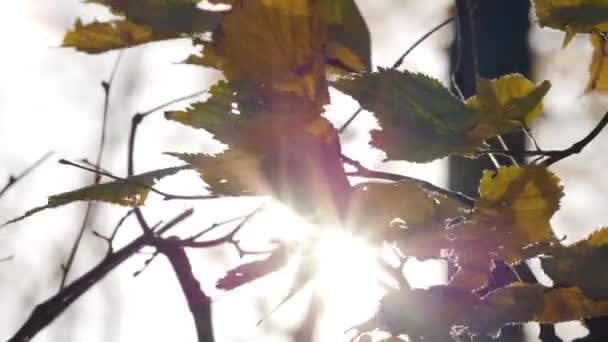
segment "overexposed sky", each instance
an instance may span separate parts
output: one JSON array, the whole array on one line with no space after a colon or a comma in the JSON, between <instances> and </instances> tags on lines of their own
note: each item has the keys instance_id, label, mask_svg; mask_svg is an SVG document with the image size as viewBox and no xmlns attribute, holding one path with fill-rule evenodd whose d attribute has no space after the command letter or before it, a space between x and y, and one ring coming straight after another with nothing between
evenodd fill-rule
<instances>
[{"instance_id":1,"label":"overexposed sky","mask_svg":"<svg viewBox=\"0 0 608 342\"><path fill-rule=\"evenodd\" d=\"M74 0L41 1L25 0L9 4L0 14L0 128L0 182L21 171L49 150L56 152L52 159L0 199L0 218L2 222L46 201L47 196L89 184L92 175L53 162L60 158L93 160L96 154L103 100L100 82L107 79L117 55L116 51L93 56L58 47L64 33L79 16L85 21L109 19L110 13L99 5L86 5ZM149 256L141 255L127 262L82 298L34 341L193 341L194 332L182 294L166 261L160 257L138 278L131 277ZM14 255L14 261L0 264L0 341L9 337L25 319L32 307L56 291L60 276L60 264L64 261L84 213L85 204L73 204L63 208L47 211L0 231L0 257ZM186 39L137 47L124 53L112 89L108 134L103 167L123 176L126 172L126 143L132 114L207 87L221 76L218 72L178 63L193 50ZM214 283L229 268L240 264L236 252L228 248L189 252L204 289L214 297L214 320L218 341L286 341L289 330L295 328L307 305L307 293L302 293L259 328L254 324L281 299L291 283L288 270L226 294L214 289ZM530 36L535 56L540 60L535 67L535 80L550 79L554 85L545 102L546 114L534 129L543 149L565 148L587 133L608 107L605 96L583 95L591 46L584 35L574 40L566 50L561 51L561 35L554 31L535 28ZM554 168L567 186L562 208L553 221L556 231L574 242L608 221L606 190L602 169L607 160L601 149L607 138L602 135L581 155L560 163ZM373 65L388 66L423 33L446 18L451 1L357 0L372 32ZM217 151L223 147L207 135L164 119L161 112L148 117L139 132L136 168L140 172L176 164L175 160L160 154L166 151ZM402 162L382 163L382 153L368 146L369 130L377 124L372 114L362 113L342 138L344 153L368 166L422 178L440 185L445 184L444 160L418 166ZM152 194L145 212L151 221L168 218L193 205L196 215L176 231L188 232L251 211L260 201L255 199L210 201L203 203L176 201L167 203ZM358 292L334 293L326 304L317 338L320 342L345 340L343 331L372 311L379 291L372 288L370 298L349 298ZM421 44L405 61L404 67L434 76L448 84L447 50L453 35L448 27ZM266 235L281 234L295 224L286 209L277 209L255 219L247 234L248 239L263 241ZM105 242L87 233L71 276L82 274L105 254ZM185 172L159 185L176 193L199 194L205 189L195 172ZM91 228L108 233L127 209L102 204L96 205ZM327 117L338 126L358 107L351 98L332 91L332 105L328 107ZM434 263L408 265L411 274L437 274L442 266ZM117 244L126 243L139 232L132 220L119 234ZM370 289L373 285L345 276L351 282ZM172 107L184 108L186 102ZM323 287L331 293L331 285Z\"/></svg>"}]
</instances>

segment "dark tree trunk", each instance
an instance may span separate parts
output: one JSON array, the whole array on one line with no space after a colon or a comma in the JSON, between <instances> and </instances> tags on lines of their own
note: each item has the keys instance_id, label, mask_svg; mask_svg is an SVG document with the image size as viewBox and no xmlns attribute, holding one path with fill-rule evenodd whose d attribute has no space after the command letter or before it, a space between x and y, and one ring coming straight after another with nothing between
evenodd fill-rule
<instances>
[{"instance_id":1,"label":"dark tree trunk","mask_svg":"<svg viewBox=\"0 0 608 342\"><path fill-rule=\"evenodd\" d=\"M528 45L529 17L529 0L484 0L480 1L456 0L458 15L456 30L457 34L451 50L452 73L456 84L464 97L468 98L476 93L476 76L487 78L496 78L503 75L515 72L530 76L530 54ZM485 157L474 160L458 157L449 158L449 185L451 189L460 191L473 197L478 197L478 184L483 170L495 168L489 158ZM491 277L491 285L502 286L517 279L511 269L503 263L498 263ZM502 329L499 341L524 341L521 326L510 326ZM515 150L522 150L525 144L524 135L519 133L503 136L508 148ZM497 157L500 165L508 165L512 162L506 158ZM490 340L490 338L477 337L476 342ZM498 141L488 141L495 147L499 148ZM518 162L523 161L523 155L516 158Z\"/></svg>"}]
</instances>

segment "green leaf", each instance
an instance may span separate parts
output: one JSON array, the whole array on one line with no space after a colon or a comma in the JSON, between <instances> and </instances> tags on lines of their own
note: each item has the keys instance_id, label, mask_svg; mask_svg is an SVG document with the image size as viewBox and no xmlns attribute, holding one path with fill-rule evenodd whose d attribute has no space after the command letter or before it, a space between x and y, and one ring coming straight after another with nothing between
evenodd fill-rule
<instances>
[{"instance_id":1,"label":"green leaf","mask_svg":"<svg viewBox=\"0 0 608 342\"><path fill-rule=\"evenodd\" d=\"M117 20L109 22L95 22L83 25L79 18L77 19L73 28L65 34L63 42L63 47L73 47L80 51L91 53L98 53L105 52L110 50L124 48L159 40L173 38L177 36L162 32L156 32L151 26L136 24L127 20Z\"/></svg>"},{"instance_id":2,"label":"green leaf","mask_svg":"<svg viewBox=\"0 0 608 342\"><path fill-rule=\"evenodd\" d=\"M372 131L372 145L383 149L387 154L388 159L400 159L416 162L426 162L446 156L451 153L472 153L482 142L471 138L466 134L475 123L476 115L454 96L438 81L424 75L390 69L379 69L378 72L362 74L349 79L343 79L333 83L334 87L356 99L364 109L374 112L382 127L381 131Z\"/></svg>"},{"instance_id":3,"label":"green leaf","mask_svg":"<svg viewBox=\"0 0 608 342\"><path fill-rule=\"evenodd\" d=\"M100 201L125 206L138 207L144 204L148 194L157 180L189 168L189 166L181 166L157 170L129 177L123 180L119 180L111 182L88 186L76 190L55 195L49 197L47 205L34 208L28 211L23 215L7 222L4 225L10 224L21 220L41 211L62 206L77 201Z\"/></svg>"},{"instance_id":4,"label":"green leaf","mask_svg":"<svg viewBox=\"0 0 608 342\"><path fill-rule=\"evenodd\" d=\"M552 85L547 81L542 82L539 86L534 87L533 83L520 74L509 74L493 80L482 79L478 80L478 94L468 99L466 103L469 108L477 112L480 116L470 134L479 139L484 140L497 135L517 131L531 123L542 111L542 100Z\"/></svg>"},{"instance_id":5,"label":"green leaf","mask_svg":"<svg viewBox=\"0 0 608 342\"><path fill-rule=\"evenodd\" d=\"M243 117L234 113L234 106L237 99L234 91L230 88L228 83L224 81L220 81L211 87L209 91L209 97L205 101L192 104L189 108L184 111L169 111L165 112L165 119L176 121L188 126L201 129L202 128L215 135L218 140L230 144L237 140L242 125Z\"/></svg>"},{"instance_id":6,"label":"green leaf","mask_svg":"<svg viewBox=\"0 0 608 342\"><path fill-rule=\"evenodd\" d=\"M608 275L606 271L606 260L608 260L608 228L603 228L593 233L586 239L580 241L569 247L563 247L559 245L552 251L551 256L541 258L542 265L545 272L556 284L573 285L578 286L586 296L592 299L608 299Z\"/></svg>"}]
</instances>

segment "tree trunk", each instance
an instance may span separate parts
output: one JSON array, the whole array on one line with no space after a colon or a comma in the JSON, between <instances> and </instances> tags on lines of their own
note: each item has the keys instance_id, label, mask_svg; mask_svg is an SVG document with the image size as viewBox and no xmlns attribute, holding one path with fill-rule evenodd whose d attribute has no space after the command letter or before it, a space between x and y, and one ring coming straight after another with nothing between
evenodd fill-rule
<instances>
[{"instance_id":1,"label":"tree trunk","mask_svg":"<svg viewBox=\"0 0 608 342\"><path fill-rule=\"evenodd\" d=\"M494 78L507 74L516 72L528 76L530 72L530 54L528 46L529 16L529 0L486 0L482 1L456 0L458 15L455 30L457 34L451 49L451 73L458 88L464 97L468 98L476 93L476 75L485 78ZM449 160L449 184L450 188L478 198L478 183L484 169L495 169L490 159L485 157L475 160L452 156ZM503 264L498 264L490 279L493 286L502 286L512 282L515 278L510 268ZM499 341L524 341L521 326L510 326L502 329ZM526 142L522 133L503 136L508 148L520 151ZM512 161L503 157L496 157L501 165L509 165ZM475 341L487 341L492 339L479 337ZM488 142L499 148L498 140ZM523 161L523 156L517 156L517 162ZM457 87L452 85L455 92Z\"/></svg>"}]
</instances>

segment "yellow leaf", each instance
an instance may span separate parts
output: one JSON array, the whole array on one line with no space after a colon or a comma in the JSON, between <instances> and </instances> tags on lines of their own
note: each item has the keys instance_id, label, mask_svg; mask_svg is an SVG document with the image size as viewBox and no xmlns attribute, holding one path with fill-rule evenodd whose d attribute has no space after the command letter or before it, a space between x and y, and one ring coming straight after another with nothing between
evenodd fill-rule
<instances>
[{"instance_id":1,"label":"yellow leaf","mask_svg":"<svg viewBox=\"0 0 608 342\"><path fill-rule=\"evenodd\" d=\"M531 244L547 242L555 242L549 221L553 214L558 210L560 200L563 195L563 188L560 184L560 180L551 172L544 167L528 165L524 167L513 166L500 168L497 172L485 171L481 180L479 189L480 197L475 206L475 211L471 219L482 222L491 227L499 237L496 241L502 241L504 247L508 247L501 252L509 262L517 261L521 254L521 249Z\"/></svg>"},{"instance_id":2,"label":"yellow leaf","mask_svg":"<svg viewBox=\"0 0 608 342\"><path fill-rule=\"evenodd\" d=\"M498 135L515 131L531 123L542 111L542 99L550 88L550 83L546 80L536 87L521 74L509 74L493 80L482 79L478 80L478 94L468 99L466 103L469 108L477 112L479 117L476 123L469 133L472 136L482 140Z\"/></svg>"},{"instance_id":3,"label":"yellow leaf","mask_svg":"<svg viewBox=\"0 0 608 342\"><path fill-rule=\"evenodd\" d=\"M315 2L304 0L262 0L258 1L235 1L230 11L225 15L221 25L214 31L213 42L196 42L203 47L201 55L192 55L185 62L221 69L229 81L246 81L256 85L264 85L278 92L289 92L315 100L326 97L324 82L325 82L326 63L332 67L331 71L346 72L355 72L369 70L371 64L370 49L370 34L354 0L326 0Z\"/></svg>"},{"instance_id":4,"label":"yellow leaf","mask_svg":"<svg viewBox=\"0 0 608 342\"><path fill-rule=\"evenodd\" d=\"M217 58L208 58L207 65L215 65L220 67L229 81L246 80L254 84L265 84L278 91L293 92L301 96L307 96L312 99L318 96L320 81L325 77L322 58L323 48L327 41L326 25L321 21L320 10L313 2L305 0L262 0L258 1L242 1L235 3L230 11L225 15L219 28L213 33L213 44L206 44L203 54L209 53Z\"/></svg>"},{"instance_id":5,"label":"yellow leaf","mask_svg":"<svg viewBox=\"0 0 608 342\"><path fill-rule=\"evenodd\" d=\"M603 38L601 34L593 33L590 35L593 47L593 52L592 61L589 68L590 78L587 88L587 91L595 91L603 93L608 92L608 42Z\"/></svg>"},{"instance_id":6,"label":"yellow leaf","mask_svg":"<svg viewBox=\"0 0 608 342\"><path fill-rule=\"evenodd\" d=\"M63 44L64 47L73 47L81 51L89 53L100 53L105 51L133 46L146 43L157 40L166 39L175 37L168 34L155 32L152 27L145 25L141 25L125 20L118 20L104 23L96 22L84 25L78 18L73 29L67 32L64 37Z\"/></svg>"}]
</instances>

